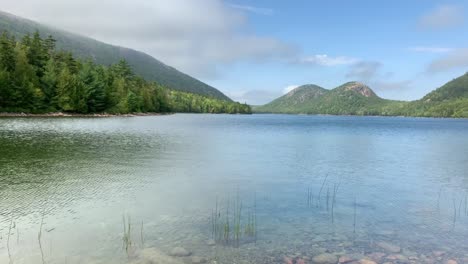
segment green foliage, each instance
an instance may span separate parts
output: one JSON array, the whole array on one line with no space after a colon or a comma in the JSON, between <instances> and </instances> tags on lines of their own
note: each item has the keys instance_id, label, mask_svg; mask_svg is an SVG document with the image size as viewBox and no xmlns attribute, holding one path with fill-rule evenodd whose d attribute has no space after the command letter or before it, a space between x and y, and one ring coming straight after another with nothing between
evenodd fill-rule
<instances>
[{"instance_id":1,"label":"green foliage","mask_svg":"<svg viewBox=\"0 0 468 264\"><path fill-rule=\"evenodd\" d=\"M172 104L171 108L176 112L206 113L226 113L233 114L238 113L245 114L249 114L252 112L250 106L246 104L242 104L237 102L230 102L202 96L194 94L181 92L177 91L171 91L169 94Z\"/></svg>"},{"instance_id":2,"label":"green foliage","mask_svg":"<svg viewBox=\"0 0 468 264\"><path fill-rule=\"evenodd\" d=\"M55 49L59 50L72 52L76 57L84 60L91 59L97 64L104 65L118 64L121 59L125 59L134 70L134 72L149 81L153 81L171 89L181 91L197 94L222 100L233 101L218 90L167 65L144 53L133 50L104 43L85 37L48 27L35 22L6 13L0 11L0 31L8 31L18 38L26 37L22 43L26 46L31 47L32 51L29 57L41 75L41 63L47 62L44 57L48 54L36 51L41 50L45 50L50 51ZM42 36L47 38L39 43L36 33L32 37L28 34L38 30L41 32ZM53 35L55 39L50 36Z\"/></svg>"},{"instance_id":3,"label":"green foliage","mask_svg":"<svg viewBox=\"0 0 468 264\"><path fill-rule=\"evenodd\" d=\"M248 105L177 91L170 91L162 86L152 82L148 82L134 73L130 65L124 59L109 67L100 66L89 60L83 61L75 59L70 52L54 51L55 41L51 36L43 40L37 31L32 37L27 34L19 43L6 32L0 36L0 112L19 112L38 113L60 111L85 114L105 112L119 114L145 112L184 112L207 113L250 113L251 109Z\"/></svg>"},{"instance_id":4,"label":"green foliage","mask_svg":"<svg viewBox=\"0 0 468 264\"><path fill-rule=\"evenodd\" d=\"M377 96L367 87L363 85L360 86L355 83L348 83L336 88L332 90L327 90L314 85L310 85L302 86L283 96L265 105L253 108L255 112L266 113L292 113L315 114L348 115L368 115L401 116L442 117L468 117L468 73L430 93L420 100L408 102L389 100L384 99Z\"/></svg>"}]
</instances>

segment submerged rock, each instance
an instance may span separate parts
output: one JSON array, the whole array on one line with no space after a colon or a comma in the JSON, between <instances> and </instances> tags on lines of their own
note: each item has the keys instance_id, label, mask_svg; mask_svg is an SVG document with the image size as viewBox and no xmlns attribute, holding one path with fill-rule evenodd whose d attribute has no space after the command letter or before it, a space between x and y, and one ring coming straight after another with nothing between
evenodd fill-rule
<instances>
[{"instance_id":1,"label":"submerged rock","mask_svg":"<svg viewBox=\"0 0 468 264\"><path fill-rule=\"evenodd\" d=\"M200 264L205 263L208 261L205 258L196 256L194 256L191 258L191 262L194 264Z\"/></svg>"},{"instance_id":2,"label":"submerged rock","mask_svg":"<svg viewBox=\"0 0 468 264\"><path fill-rule=\"evenodd\" d=\"M298 264L306 264L306 261L304 259L300 258L298 259L297 259L295 263Z\"/></svg>"},{"instance_id":3,"label":"submerged rock","mask_svg":"<svg viewBox=\"0 0 468 264\"><path fill-rule=\"evenodd\" d=\"M432 254L436 257L440 257L446 254L446 252L444 251L438 250L434 250L436 251L432 251Z\"/></svg>"},{"instance_id":4,"label":"submerged rock","mask_svg":"<svg viewBox=\"0 0 468 264\"><path fill-rule=\"evenodd\" d=\"M394 253L398 253L402 250L401 249L399 246L386 242L379 242L378 241L377 246L389 252Z\"/></svg>"},{"instance_id":5,"label":"submerged rock","mask_svg":"<svg viewBox=\"0 0 468 264\"><path fill-rule=\"evenodd\" d=\"M335 264L339 261L338 260L337 256L334 255L329 253L323 253L312 258L312 262L316 264Z\"/></svg>"},{"instance_id":6,"label":"submerged rock","mask_svg":"<svg viewBox=\"0 0 468 264\"><path fill-rule=\"evenodd\" d=\"M136 259L130 263L132 264L183 264L183 262L166 254L155 248L146 248L140 251L139 251L137 255L137 259Z\"/></svg>"},{"instance_id":7,"label":"submerged rock","mask_svg":"<svg viewBox=\"0 0 468 264\"><path fill-rule=\"evenodd\" d=\"M387 254L379 252L375 252L368 255L368 257L372 260L379 262L380 262L382 258Z\"/></svg>"},{"instance_id":8,"label":"submerged rock","mask_svg":"<svg viewBox=\"0 0 468 264\"><path fill-rule=\"evenodd\" d=\"M407 257L400 254L393 254L386 257L389 260L402 262L406 262L408 259Z\"/></svg>"},{"instance_id":9,"label":"submerged rock","mask_svg":"<svg viewBox=\"0 0 468 264\"><path fill-rule=\"evenodd\" d=\"M375 261L367 259L361 259L359 262L359 264L377 264Z\"/></svg>"},{"instance_id":10,"label":"submerged rock","mask_svg":"<svg viewBox=\"0 0 468 264\"><path fill-rule=\"evenodd\" d=\"M183 257L190 256L191 254L191 252L182 247L175 247L170 251L169 255L177 257Z\"/></svg>"},{"instance_id":11,"label":"submerged rock","mask_svg":"<svg viewBox=\"0 0 468 264\"><path fill-rule=\"evenodd\" d=\"M340 257L339 256L338 263L343 264L351 262L355 260L355 259L349 256L345 255Z\"/></svg>"},{"instance_id":12,"label":"submerged rock","mask_svg":"<svg viewBox=\"0 0 468 264\"><path fill-rule=\"evenodd\" d=\"M215 240L211 239L210 238L207 242L207 245L210 246L215 246L216 244Z\"/></svg>"},{"instance_id":13,"label":"submerged rock","mask_svg":"<svg viewBox=\"0 0 468 264\"><path fill-rule=\"evenodd\" d=\"M285 256L283 259L284 264L293 264L293 262L292 258L288 257Z\"/></svg>"}]
</instances>

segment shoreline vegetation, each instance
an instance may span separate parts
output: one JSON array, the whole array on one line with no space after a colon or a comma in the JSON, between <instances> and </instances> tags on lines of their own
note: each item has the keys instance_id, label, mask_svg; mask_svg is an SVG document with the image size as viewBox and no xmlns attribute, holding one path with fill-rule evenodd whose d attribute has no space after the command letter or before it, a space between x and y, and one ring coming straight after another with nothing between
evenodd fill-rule
<instances>
[{"instance_id":1,"label":"shoreline vegetation","mask_svg":"<svg viewBox=\"0 0 468 264\"><path fill-rule=\"evenodd\" d=\"M52 118L57 117L57 118L68 117L99 118L118 117L133 117L156 116L164 116L178 114L204 114L202 113L176 112L140 112L120 114L118 113L91 113L87 114L75 113L60 112L40 113L35 113L13 112L0 112L0 118L17 117L33 118L36 117ZM230 114L228 113L212 113L215 114ZM234 114L239 114L238 112Z\"/></svg>"},{"instance_id":2,"label":"shoreline vegetation","mask_svg":"<svg viewBox=\"0 0 468 264\"><path fill-rule=\"evenodd\" d=\"M157 83L148 81L135 74L131 66L124 60L109 66L99 65L90 59L86 60L77 59L72 53L56 49L56 41L51 35L43 39L37 30L33 35L27 34L20 41L6 30L0 36L0 113L13 113L8 116L25 116L21 113L42 116L77 116L138 115L142 113L210 113L251 114L252 110L249 105L186 92L172 90Z\"/></svg>"},{"instance_id":3,"label":"shoreline vegetation","mask_svg":"<svg viewBox=\"0 0 468 264\"><path fill-rule=\"evenodd\" d=\"M137 113L116 114L106 113L93 113L87 114L73 113L61 112L39 113L26 113L0 112L0 118L7 117L33 117L31 118L38 117L81 117L99 118L114 117L126 117L149 116L157 116L170 115L175 113L155 113L157 112Z\"/></svg>"}]
</instances>

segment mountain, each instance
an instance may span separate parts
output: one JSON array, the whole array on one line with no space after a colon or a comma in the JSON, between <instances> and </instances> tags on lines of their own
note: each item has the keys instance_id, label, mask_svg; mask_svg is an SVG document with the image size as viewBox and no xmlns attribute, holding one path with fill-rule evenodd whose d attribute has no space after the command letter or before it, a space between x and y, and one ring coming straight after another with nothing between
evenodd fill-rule
<instances>
[{"instance_id":1,"label":"mountain","mask_svg":"<svg viewBox=\"0 0 468 264\"><path fill-rule=\"evenodd\" d=\"M404 110L403 114L408 115L440 117L468 117L468 72L463 75L449 82L437 89L429 93L421 99L410 103Z\"/></svg>"},{"instance_id":2,"label":"mountain","mask_svg":"<svg viewBox=\"0 0 468 264\"><path fill-rule=\"evenodd\" d=\"M264 112L294 112L294 108L295 109L302 106L301 105L320 97L328 91L320 86L309 84L298 87L294 89L288 93L276 99L270 103L266 105L256 108L257 111Z\"/></svg>"},{"instance_id":3,"label":"mountain","mask_svg":"<svg viewBox=\"0 0 468 264\"><path fill-rule=\"evenodd\" d=\"M58 49L69 51L79 58L90 58L99 64L108 65L117 63L122 59L126 60L137 74L150 81L155 81L171 89L186 92L207 96L228 101L232 101L231 99L218 90L208 85L161 62L147 54L131 49L108 44L89 38L37 23L33 21L0 11L0 32L6 30L13 34L18 38L30 33L34 33L37 29L43 37L51 35L57 40L56 44Z\"/></svg>"},{"instance_id":4,"label":"mountain","mask_svg":"<svg viewBox=\"0 0 468 264\"><path fill-rule=\"evenodd\" d=\"M419 100L409 102L389 100L381 98L370 88L364 84L357 82L349 82L331 90L327 90L315 85L307 85L301 86L281 97L267 104L253 108L254 112L261 113L280 113L313 114L352 115L368 115L401 116L440 117L463 117L468 118L468 72L431 92Z\"/></svg>"},{"instance_id":5,"label":"mountain","mask_svg":"<svg viewBox=\"0 0 468 264\"><path fill-rule=\"evenodd\" d=\"M378 97L372 89L362 83L356 82L348 82L334 89L330 90L325 89L316 85L306 85L298 87L287 94L265 105L253 108L255 112L274 113L290 113L313 114L350 115L387 115L392 113L394 109L399 109L403 106L403 102L388 100Z\"/></svg>"},{"instance_id":6,"label":"mountain","mask_svg":"<svg viewBox=\"0 0 468 264\"><path fill-rule=\"evenodd\" d=\"M468 98L468 72L463 75L447 83L441 87L431 92L422 98L421 101L428 103L439 102L443 102L448 100L452 100L464 98Z\"/></svg>"}]
</instances>

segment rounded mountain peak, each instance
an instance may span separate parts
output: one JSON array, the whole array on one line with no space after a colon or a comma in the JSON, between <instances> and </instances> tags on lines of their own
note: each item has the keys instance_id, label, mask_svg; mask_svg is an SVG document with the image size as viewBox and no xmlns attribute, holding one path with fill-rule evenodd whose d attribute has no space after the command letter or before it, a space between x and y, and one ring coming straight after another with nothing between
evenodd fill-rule
<instances>
[{"instance_id":1,"label":"rounded mountain peak","mask_svg":"<svg viewBox=\"0 0 468 264\"><path fill-rule=\"evenodd\" d=\"M349 82L342 85L342 89L346 91L353 91L362 95L362 96L369 97L377 97L377 96L373 90L371 88L364 84L359 82L353 81L354 82Z\"/></svg>"},{"instance_id":2,"label":"rounded mountain peak","mask_svg":"<svg viewBox=\"0 0 468 264\"><path fill-rule=\"evenodd\" d=\"M285 95L288 97L289 97L302 93L310 93L320 95L322 94L327 90L317 85L311 84L305 84L307 85L302 85L292 90Z\"/></svg>"}]
</instances>

